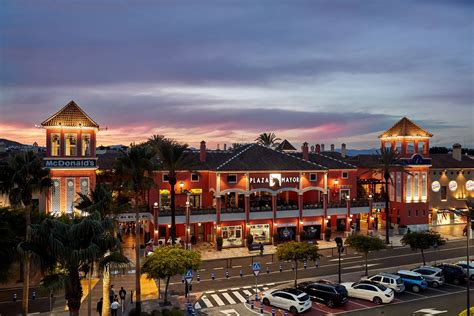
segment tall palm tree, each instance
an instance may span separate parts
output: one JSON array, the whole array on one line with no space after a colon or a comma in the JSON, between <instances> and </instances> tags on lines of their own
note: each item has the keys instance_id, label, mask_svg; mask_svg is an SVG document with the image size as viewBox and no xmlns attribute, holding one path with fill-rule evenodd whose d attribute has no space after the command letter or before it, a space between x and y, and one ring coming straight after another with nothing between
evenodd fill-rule
<instances>
[{"instance_id":1,"label":"tall palm tree","mask_svg":"<svg viewBox=\"0 0 474 316\"><path fill-rule=\"evenodd\" d=\"M117 241L115 244L101 244L101 255L98 262L91 262L90 267L94 267L94 264L98 263L99 269L102 273L103 283L102 291L103 297L103 303L102 316L108 316L110 303L109 297L110 277L110 270L113 266L117 266L121 267L129 264L129 260L123 255L120 242ZM80 197L76 203L76 208L90 214L96 212L100 213L102 217L109 217L115 213L115 211L120 209L120 205L117 205L112 196L112 193L105 184L98 184L89 195L78 193ZM92 268L89 268L89 292L90 294ZM91 294L88 296L89 314L91 310Z\"/></svg>"},{"instance_id":2,"label":"tall palm tree","mask_svg":"<svg viewBox=\"0 0 474 316\"><path fill-rule=\"evenodd\" d=\"M390 244L389 237L389 182L393 183L393 179L391 177L390 173L392 169L397 162L399 155L399 153L391 147L387 148L383 147L379 153L380 167L380 173L382 174L384 181L384 190L385 208L386 234L385 243Z\"/></svg>"},{"instance_id":3,"label":"tall palm tree","mask_svg":"<svg viewBox=\"0 0 474 316\"><path fill-rule=\"evenodd\" d=\"M80 218L69 218L65 216L58 218L48 218L40 224L32 225L32 241L21 244L21 248L30 250L36 255L45 274L42 282L43 286L52 289L64 289L70 315L79 315L81 300L83 294L80 280L79 271L102 258L104 250L114 250L118 243L114 235L114 226L112 220L108 218L102 218L100 214L96 212L88 216Z\"/></svg>"},{"instance_id":4,"label":"tall palm tree","mask_svg":"<svg viewBox=\"0 0 474 316\"><path fill-rule=\"evenodd\" d=\"M159 168L168 172L168 181L170 185L170 197L171 219L171 234L172 244L175 245L176 235L176 223L175 190L175 186L177 183L177 171L191 170L195 163L192 156L187 154L188 144L183 144L171 139L161 138L157 141L156 136L155 139L150 139L150 144L155 147L159 160Z\"/></svg>"},{"instance_id":5,"label":"tall palm tree","mask_svg":"<svg viewBox=\"0 0 474 316\"><path fill-rule=\"evenodd\" d=\"M123 177L125 186L134 194L134 208L136 216L136 226L137 228L135 250L136 260L135 264L136 276L136 309L139 314L141 311L141 297L140 274L140 252L139 207L139 198L142 192L143 192L154 186L153 175L154 164L153 160L155 153L153 149L149 146L141 145L132 145L128 151L122 153L121 157L118 158L116 166L116 173L121 175Z\"/></svg>"},{"instance_id":6,"label":"tall palm tree","mask_svg":"<svg viewBox=\"0 0 474 316\"><path fill-rule=\"evenodd\" d=\"M282 139L278 138L277 138L274 132L270 132L272 133L263 133L258 136L255 140L257 143L266 147L273 147L278 145L280 140Z\"/></svg>"},{"instance_id":7,"label":"tall palm tree","mask_svg":"<svg viewBox=\"0 0 474 316\"><path fill-rule=\"evenodd\" d=\"M43 168L42 162L42 158L30 150L31 152L21 153L11 157L9 161L8 165L3 166L0 172L0 192L3 194L8 194L11 205L15 207L23 206L25 211L26 237L27 243L31 238L31 218L33 195L44 192L52 186L49 169ZM30 269L30 254L28 251L24 253L24 266L22 310L24 315L28 314L29 283Z\"/></svg>"}]
</instances>

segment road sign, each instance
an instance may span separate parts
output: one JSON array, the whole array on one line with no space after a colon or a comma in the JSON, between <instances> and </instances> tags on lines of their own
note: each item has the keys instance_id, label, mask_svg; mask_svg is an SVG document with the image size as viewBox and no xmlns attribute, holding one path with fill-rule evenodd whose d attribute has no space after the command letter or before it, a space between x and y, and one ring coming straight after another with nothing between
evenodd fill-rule
<instances>
[{"instance_id":1,"label":"road sign","mask_svg":"<svg viewBox=\"0 0 474 316\"><path fill-rule=\"evenodd\" d=\"M261 266L260 268L260 263L256 262L252 264L252 269L255 276L258 276Z\"/></svg>"},{"instance_id":2,"label":"road sign","mask_svg":"<svg viewBox=\"0 0 474 316\"><path fill-rule=\"evenodd\" d=\"M193 276L192 269L188 269L190 270L187 270L185 277L185 279L187 283L191 283L191 282L193 278Z\"/></svg>"}]
</instances>

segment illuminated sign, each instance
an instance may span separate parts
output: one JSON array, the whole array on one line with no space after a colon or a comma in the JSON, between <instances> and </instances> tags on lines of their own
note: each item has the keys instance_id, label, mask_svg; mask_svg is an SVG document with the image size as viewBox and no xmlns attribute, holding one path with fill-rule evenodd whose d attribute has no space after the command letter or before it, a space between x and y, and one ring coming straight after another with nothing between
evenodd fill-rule
<instances>
[{"instance_id":1,"label":"illuminated sign","mask_svg":"<svg viewBox=\"0 0 474 316\"><path fill-rule=\"evenodd\" d=\"M441 187L439 182L437 181L433 181L431 185L432 191L435 192L439 192L440 188Z\"/></svg>"},{"instance_id":2,"label":"illuminated sign","mask_svg":"<svg viewBox=\"0 0 474 316\"><path fill-rule=\"evenodd\" d=\"M466 183L466 190L469 191L474 191L474 181L472 180L468 180Z\"/></svg>"},{"instance_id":3,"label":"illuminated sign","mask_svg":"<svg viewBox=\"0 0 474 316\"><path fill-rule=\"evenodd\" d=\"M279 187L283 185L283 184L294 183L299 183L300 178L298 177L300 176L293 176L287 177L274 173L276 174L271 174L270 173L268 177L250 177L249 179L249 183L252 184L267 184L271 187Z\"/></svg>"},{"instance_id":4,"label":"illuminated sign","mask_svg":"<svg viewBox=\"0 0 474 316\"><path fill-rule=\"evenodd\" d=\"M450 181L448 186L449 186L450 191L456 191L458 186L456 181L452 180L453 181Z\"/></svg>"},{"instance_id":5,"label":"illuminated sign","mask_svg":"<svg viewBox=\"0 0 474 316\"><path fill-rule=\"evenodd\" d=\"M80 168L96 168L97 166L96 159L44 159L43 162L45 168L73 168L71 169Z\"/></svg>"}]
</instances>

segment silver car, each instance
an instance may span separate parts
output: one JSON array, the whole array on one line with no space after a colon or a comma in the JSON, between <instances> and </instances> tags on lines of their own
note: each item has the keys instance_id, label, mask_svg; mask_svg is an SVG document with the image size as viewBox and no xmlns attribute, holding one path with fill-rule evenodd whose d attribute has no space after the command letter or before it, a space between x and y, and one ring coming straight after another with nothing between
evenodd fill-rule
<instances>
[{"instance_id":1,"label":"silver car","mask_svg":"<svg viewBox=\"0 0 474 316\"><path fill-rule=\"evenodd\" d=\"M394 274L388 273L382 273L384 272L365 278L364 279L372 281L383 285L394 290L395 293L400 293L404 291L405 287L404 283L400 277L400 276Z\"/></svg>"},{"instance_id":2,"label":"silver car","mask_svg":"<svg viewBox=\"0 0 474 316\"><path fill-rule=\"evenodd\" d=\"M445 278L444 280L443 270L439 268L430 266L421 266L418 268L412 269L412 271L416 272L422 275L428 283L428 284L434 288L438 287L444 284Z\"/></svg>"}]
</instances>

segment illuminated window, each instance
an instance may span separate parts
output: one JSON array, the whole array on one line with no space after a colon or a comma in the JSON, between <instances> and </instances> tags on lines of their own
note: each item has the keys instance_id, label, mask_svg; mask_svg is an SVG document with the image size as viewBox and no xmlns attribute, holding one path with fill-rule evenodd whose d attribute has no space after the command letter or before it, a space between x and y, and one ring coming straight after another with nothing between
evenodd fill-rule
<instances>
[{"instance_id":1,"label":"illuminated window","mask_svg":"<svg viewBox=\"0 0 474 316\"><path fill-rule=\"evenodd\" d=\"M426 200L427 198L427 173L425 172L422 173L421 184L421 198L422 200Z\"/></svg>"},{"instance_id":2,"label":"illuminated window","mask_svg":"<svg viewBox=\"0 0 474 316\"><path fill-rule=\"evenodd\" d=\"M419 174L420 173L416 172L414 174L414 200L418 201L419 199Z\"/></svg>"},{"instance_id":3,"label":"illuminated window","mask_svg":"<svg viewBox=\"0 0 474 316\"><path fill-rule=\"evenodd\" d=\"M77 135L75 134L66 134L65 153L66 156L77 156Z\"/></svg>"},{"instance_id":4,"label":"illuminated window","mask_svg":"<svg viewBox=\"0 0 474 316\"><path fill-rule=\"evenodd\" d=\"M59 156L60 154L61 141L60 140L60 134L51 134L51 156Z\"/></svg>"},{"instance_id":5,"label":"illuminated window","mask_svg":"<svg viewBox=\"0 0 474 316\"><path fill-rule=\"evenodd\" d=\"M405 198L407 201L411 201L412 199L412 179L411 175L406 175L406 188L405 192L406 194Z\"/></svg>"},{"instance_id":6,"label":"illuminated window","mask_svg":"<svg viewBox=\"0 0 474 316\"><path fill-rule=\"evenodd\" d=\"M389 199L390 201L394 201L394 181L395 173L391 171L390 176L391 181L389 181Z\"/></svg>"},{"instance_id":7,"label":"illuminated window","mask_svg":"<svg viewBox=\"0 0 474 316\"><path fill-rule=\"evenodd\" d=\"M82 137L81 143L81 147L82 153L81 151L82 156L90 156L91 154L91 150L90 152L91 145L90 140L91 142L90 135L88 134L83 134Z\"/></svg>"},{"instance_id":8,"label":"illuminated window","mask_svg":"<svg viewBox=\"0 0 474 316\"><path fill-rule=\"evenodd\" d=\"M402 197L401 182L402 174L399 172L397 172L396 175L396 201L399 202L401 201Z\"/></svg>"}]
</instances>

